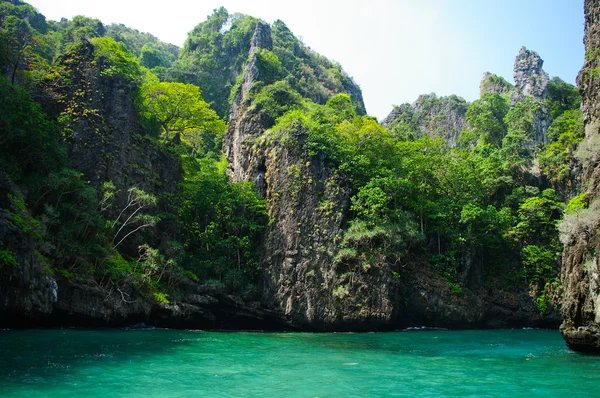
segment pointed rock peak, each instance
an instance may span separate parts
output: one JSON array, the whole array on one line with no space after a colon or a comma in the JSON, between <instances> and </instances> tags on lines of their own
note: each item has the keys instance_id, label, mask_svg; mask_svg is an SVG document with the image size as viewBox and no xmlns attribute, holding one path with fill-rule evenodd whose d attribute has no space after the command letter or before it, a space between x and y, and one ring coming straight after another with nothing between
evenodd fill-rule
<instances>
[{"instance_id":1,"label":"pointed rock peak","mask_svg":"<svg viewBox=\"0 0 600 398\"><path fill-rule=\"evenodd\" d=\"M251 51L258 49L263 49L272 50L273 46L271 31L270 25L263 21L258 21L253 35L251 39Z\"/></svg>"},{"instance_id":2,"label":"pointed rock peak","mask_svg":"<svg viewBox=\"0 0 600 398\"><path fill-rule=\"evenodd\" d=\"M518 91L524 95L533 97L537 99L543 99L546 97L549 78L548 74L542 69L544 60L534 51L528 50L524 45L515 59L514 70L514 76L515 86Z\"/></svg>"},{"instance_id":3,"label":"pointed rock peak","mask_svg":"<svg viewBox=\"0 0 600 398\"><path fill-rule=\"evenodd\" d=\"M522 46L518 55L515 60L514 73L515 71L515 80L517 77L517 72L520 71L527 72L530 74L539 74L543 72L542 68L544 62L538 54L534 51L529 50L524 46Z\"/></svg>"}]
</instances>

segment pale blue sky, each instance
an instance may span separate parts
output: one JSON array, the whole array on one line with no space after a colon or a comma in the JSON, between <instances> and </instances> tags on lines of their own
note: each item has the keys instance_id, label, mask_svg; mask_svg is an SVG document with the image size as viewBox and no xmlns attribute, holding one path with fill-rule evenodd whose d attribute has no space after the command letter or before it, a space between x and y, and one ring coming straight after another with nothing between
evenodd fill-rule
<instances>
[{"instance_id":1,"label":"pale blue sky","mask_svg":"<svg viewBox=\"0 0 600 398\"><path fill-rule=\"evenodd\" d=\"M307 45L329 58L340 62L343 67L361 86L368 113L382 120L395 104L414 101L419 94L434 92L440 95L458 94L471 102L478 97L480 77L487 71L501 75L511 82L514 58L522 45L538 52L544 61L544 69L552 76L558 76L573 84L584 59L583 34L583 0L507 0L491 2L486 0L383 0L358 1L345 0L307 0L290 2L282 0L174 0L158 2L134 0L29 0L31 4L50 19L71 18L76 14L98 18L106 23L117 22L153 34L161 39L181 46L190 30L216 8L223 5L231 12L241 12L261 18L270 23L277 19L283 20L297 36L301 36Z\"/></svg>"}]
</instances>

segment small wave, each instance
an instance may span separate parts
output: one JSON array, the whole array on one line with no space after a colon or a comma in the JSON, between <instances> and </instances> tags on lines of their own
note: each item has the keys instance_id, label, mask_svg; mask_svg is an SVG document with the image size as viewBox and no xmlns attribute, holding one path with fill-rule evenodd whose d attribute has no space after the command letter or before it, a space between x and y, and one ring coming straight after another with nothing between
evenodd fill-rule
<instances>
[{"instance_id":1,"label":"small wave","mask_svg":"<svg viewBox=\"0 0 600 398\"><path fill-rule=\"evenodd\" d=\"M166 328L162 328L153 326L145 325L147 324L139 323L141 324L137 324L122 328L124 329L122 330L133 331L140 331L159 330L167 330Z\"/></svg>"},{"instance_id":2,"label":"small wave","mask_svg":"<svg viewBox=\"0 0 600 398\"><path fill-rule=\"evenodd\" d=\"M399 330L401 332L424 331L445 331L449 330L445 328L433 327L420 326L418 327L411 327Z\"/></svg>"}]
</instances>

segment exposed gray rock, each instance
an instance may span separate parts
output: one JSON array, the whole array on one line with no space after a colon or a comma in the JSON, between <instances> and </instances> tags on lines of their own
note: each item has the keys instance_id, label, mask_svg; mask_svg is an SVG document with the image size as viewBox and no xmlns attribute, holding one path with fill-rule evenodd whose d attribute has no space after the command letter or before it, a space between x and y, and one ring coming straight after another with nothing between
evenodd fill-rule
<instances>
[{"instance_id":1,"label":"exposed gray rock","mask_svg":"<svg viewBox=\"0 0 600 398\"><path fill-rule=\"evenodd\" d=\"M401 130L412 133L415 137L428 136L432 138L444 138L447 144L451 146L457 146L459 133L468 127L465 117L468 108L468 104L463 98L453 95L445 97L438 97L434 93L427 95L420 95L412 105L406 104L395 106L391 113L383 120L382 124L393 131L395 127L400 127Z\"/></svg>"},{"instance_id":2,"label":"exposed gray rock","mask_svg":"<svg viewBox=\"0 0 600 398\"><path fill-rule=\"evenodd\" d=\"M253 35L251 39L251 47L250 51L251 53L257 49L263 49L272 50L273 44L270 25L262 21L258 21Z\"/></svg>"},{"instance_id":3,"label":"exposed gray rock","mask_svg":"<svg viewBox=\"0 0 600 398\"><path fill-rule=\"evenodd\" d=\"M501 328L524 327L542 327L555 328L560 324L561 318L555 310L543 315L539 315L534 301L527 291L519 289L502 291L485 289L478 283L470 283L471 287L464 287L462 293L456 294L450 290L446 281L433 273L427 266L416 266L410 263L402 274L402 297L405 305L401 307L400 321L403 326L422 325L460 329L465 328Z\"/></svg>"},{"instance_id":4,"label":"exposed gray rock","mask_svg":"<svg viewBox=\"0 0 600 398\"><path fill-rule=\"evenodd\" d=\"M539 108L534 116L533 126L533 141L535 146L545 145L549 143L549 139L547 133L547 131L552 122L550 114L546 105L541 103Z\"/></svg>"},{"instance_id":5,"label":"exposed gray rock","mask_svg":"<svg viewBox=\"0 0 600 398\"><path fill-rule=\"evenodd\" d=\"M538 100L542 100L546 98L548 89L549 77L547 73L542 69L543 65L543 61L535 51L531 51L522 46L515 60L514 69L515 92L511 95L511 99L514 97L513 103L522 100L523 96L528 96Z\"/></svg>"},{"instance_id":6,"label":"exposed gray rock","mask_svg":"<svg viewBox=\"0 0 600 398\"><path fill-rule=\"evenodd\" d=\"M260 76L251 55L246 66L243 82L233 104L229 127L224 140L225 151L229 160L229 173L234 181L248 180L255 182L258 192L265 198L270 222L264 237L261 260L264 276L262 305L286 317L292 326L308 330L388 330L400 327L421 325L464 328L473 327L555 326L560 322L554 313L548 316L539 315L532 299L525 290L502 295L497 292L489 293L482 289L479 283L473 283L473 289L465 288L464 294L453 294L447 282L419 260L423 254L414 253L398 262L382 258L377 261L344 260L337 256L343 239L350 202L351 191L345 177L332 169L326 156L322 152L310 157L304 146L309 132L299 123L277 131L267 131L268 123L248 99L248 92ZM458 132L466 127L464 116L467 106L465 100L454 96L440 98L433 95L420 97L413 106L405 105L395 108L385 122L388 126L400 122L428 128L433 136L449 126L453 129L443 137L455 142ZM464 280L475 279L476 266L465 268Z\"/></svg>"},{"instance_id":7,"label":"exposed gray rock","mask_svg":"<svg viewBox=\"0 0 600 398\"><path fill-rule=\"evenodd\" d=\"M383 120L381 124L386 127L391 129L394 124L401 123L408 125L412 124L412 119L414 115L411 105L407 103L398 106L394 106L391 112Z\"/></svg>"},{"instance_id":8,"label":"exposed gray rock","mask_svg":"<svg viewBox=\"0 0 600 398\"><path fill-rule=\"evenodd\" d=\"M258 164L250 165L251 160L247 145L252 139L262 134L268 124L266 118L258 112L247 110L250 104L249 95L254 83L260 80L261 76L257 63L256 51L261 48L268 48L272 43L270 25L259 22L256 27L252 40L253 45L250 49L250 55L244 69L242 82L232 104L230 114L227 133L224 138L224 151L229 162L228 167L228 173L234 182L248 180L255 182L261 195L265 195L264 178L264 165Z\"/></svg>"},{"instance_id":9,"label":"exposed gray rock","mask_svg":"<svg viewBox=\"0 0 600 398\"><path fill-rule=\"evenodd\" d=\"M350 192L345 180L330 168L326 157L321 153L309 158L303 146L308 133L302 126L292 126L278 137L270 139L265 136L266 123L264 117L248 102L248 92L260 76L251 50L242 85L234 100L228 131L224 140L225 151L230 163L229 173L234 181L249 180L255 183L258 191L267 200L269 217L272 221L268 227L263 245L263 258L264 280L263 305L285 315L294 326L310 329L331 330L358 328L368 329L391 324L397 311L397 283L381 283L381 278L368 276L350 281L347 270L335 268L333 258L338 243L341 239L344 214L348 211ZM359 308L356 304L357 300L364 304ZM392 279L391 272L387 271L388 279ZM347 298L352 291L354 299ZM376 270L369 275L377 275Z\"/></svg>"},{"instance_id":10,"label":"exposed gray rock","mask_svg":"<svg viewBox=\"0 0 600 398\"><path fill-rule=\"evenodd\" d=\"M72 59L67 59L69 76L72 85L63 92L63 103L72 107L71 120L65 127L71 133L67 135L65 141L72 166L83 174L99 192L104 181L112 181L119 191L118 200L123 201L129 188L136 187L155 194L165 193L174 194L178 192L178 185L182 177L182 172L178 157L153 144L153 140L145 137L145 132L140 124L138 111L135 102L135 91L139 88L136 83L130 82L118 76L111 76L104 73L105 69L110 66L101 58L96 62L93 55L94 47L88 42L84 42Z\"/></svg>"},{"instance_id":11,"label":"exposed gray rock","mask_svg":"<svg viewBox=\"0 0 600 398\"><path fill-rule=\"evenodd\" d=\"M585 33L584 40L587 56L583 67L578 76L577 80L582 99L582 109L584 120L586 139L580 145L588 148L589 158L584 164L582 179L582 191L587 193L586 198L591 208L574 218L564 220L571 223L568 229L577 232L566 234L566 228L562 228L561 240L565 243L561 279L564 289L562 312L565 319L560 329L569 347L574 350L600 353L600 242L599 238L600 222L598 201L600 197L600 152L597 147L600 142L600 80L596 72L600 64L598 53L600 49L600 4L593 0L585 0Z\"/></svg>"},{"instance_id":12,"label":"exposed gray rock","mask_svg":"<svg viewBox=\"0 0 600 398\"><path fill-rule=\"evenodd\" d=\"M535 114L532 129L533 140L532 146L546 145L549 141L546 133L551 123L551 119L547 107L542 101L546 98L548 91L549 75L542 69L543 61L535 51L530 51L523 46L520 51L515 60L514 69L514 78L515 84L514 88L510 93L511 107L514 107L517 103L525 101L529 99L539 103L539 107Z\"/></svg>"},{"instance_id":13,"label":"exposed gray rock","mask_svg":"<svg viewBox=\"0 0 600 398\"><path fill-rule=\"evenodd\" d=\"M0 167L0 250L14 258L16 265L0 262L0 325L5 325L6 318L12 318L14 323L27 322L33 319L46 318L52 311L52 306L57 298L57 287L56 282L50 274L45 271L42 257L38 254L39 244L31 233L27 233L20 226L15 217L27 217L27 213L20 212L9 197L16 198L21 198L21 193Z\"/></svg>"}]
</instances>

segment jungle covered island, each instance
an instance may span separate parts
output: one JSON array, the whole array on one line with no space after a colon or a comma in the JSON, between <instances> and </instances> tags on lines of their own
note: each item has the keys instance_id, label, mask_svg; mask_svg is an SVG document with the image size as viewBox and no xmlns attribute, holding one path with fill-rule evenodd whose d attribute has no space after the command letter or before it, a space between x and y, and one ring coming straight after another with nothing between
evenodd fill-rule
<instances>
[{"instance_id":1,"label":"jungle covered island","mask_svg":"<svg viewBox=\"0 0 600 398\"><path fill-rule=\"evenodd\" d=\"M544 72L542 55L523 46L515 57L513 77L484 73L479 98L471 103L456 95L421 94L414 102L397 105L381 123L366 112L360 87L341 65L312 50L279 19L271 24L256 17L218 9L191 30L182 48L162 42L151 34L83 16L52 22L21 0L0 0L0 327L147 325L191 329L330 331L387 331L416 326L462 329L490 328L559 327L572 350L600 351L598 294L599 160L599 5L586 0L586 59L576 87Z\"/></svg>"}]
</instances>

